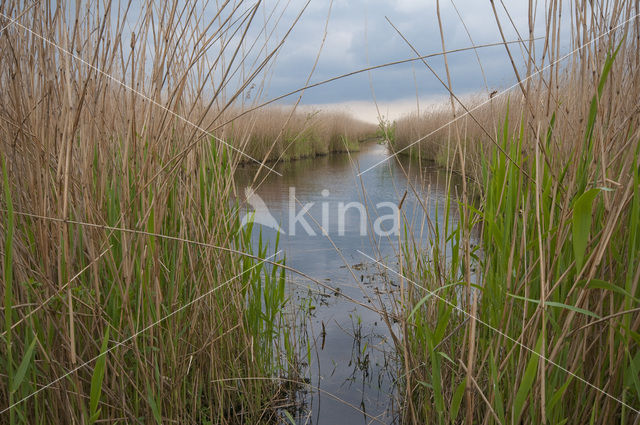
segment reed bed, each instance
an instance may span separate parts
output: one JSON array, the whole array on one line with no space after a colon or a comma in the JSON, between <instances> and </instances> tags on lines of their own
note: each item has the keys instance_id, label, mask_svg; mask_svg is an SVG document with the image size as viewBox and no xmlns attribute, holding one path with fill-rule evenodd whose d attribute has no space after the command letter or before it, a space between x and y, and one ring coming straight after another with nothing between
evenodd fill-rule
<instances>
[{"instance_id":1,"label":"reed bed","mask_svg":"<svg viewBox=\"0 0 640 425\"><path fill-rule=\"evenodd\" d=\"M0 206L3 318L0 341L0 423L253 423L274 421L286 398L274 376L295 377L295 328L286 320L282 256L273 257L274 246L250 249L251 228L241 229L232 207L233 173L241 155L222 140L223 114L249 83L260 84L260 71L267 69L282 40L257 43L246 37L250 30L267 35L279 21L255 4L228 2L207 12L194 2L38 2L2 2L0 6L0 152L3 173Z\"/></svg>"},{"instance_id":2,"label":"reed bed","mask_svg":"<svg viewBox=\"0 0 640 425\"><path fill-rule=\"evenodd\" d=\"M249 155L258 158L267 158L267 161L286 161L338 152L359 151L359 142L375 137L377 126L357 119L344 112L320 111L303 112L287 107L270 106L256 110L241 117L223 128L224 140L243 141L237 145ZM241 161L245 163L249 160L245 157ZM231 115L241 115L236 112Z\"/></svg>"},{"instance_id":3,"label":"reed bed","mask_svg":"<svg viewBox=\"0 0 640 425\"><path fill-rule=\"evenodd\" d=\"M465 155L465 171L468 176L477 179L481 177L481 157L492 147L492 142L485 132L489 130L492 137L504 129L499 128L501 118L509 112L511 116L517 117L521 115L523 99L520 93L512 91L496 98L478 95L466 96L461 99L469 110L473 110L473 119L469 116L460 116L466 112L461 106L455 107L455 114L451 111L451 106L447 103L429 105L425 111L411 113L400 118L388 126L392 149L402 155L407 155L420 160L433 161L456 172L461 173L461 163L456 151L456 140L459 136L454 132L459 132L464 145ZM510 124L510 132L516 131L518 121L514 120ZM454 124L448 125L452 120L456 120Z\"/></svg>"},{"instance_id":4,"label":"reed bed","mask_svg":"<svg viewBox=\"0 0 640 425\"><path fill-rule=\"evenodd\" d=\"M357 142L375 130L347 116L322 112L305 114L278 108L261 109L231 120L243 110L238 101L249 86L265 87L263 76L284 40L271 37L282 16L253 3L226 2L208 14L195 4L173 1L157 3L40 2L23 6L11 1L0 4L0 150L2 166L1 210L3 327L0 342L2 421L9 423L95 423L99 422L264 423L275 421L289 402L275 375L296 380L296 331L285 315L284 273L279 256L262 262L274 250L261 245L251 253L251 228L241 229L233 207L233 172L239 163L285 160L357 148ZM406 150L418 158L436 160L463 175L462 190L447 200L459 206L458 222L433 220L429 227L433 246L428 255L408 241L399 244L402 293L397 308L404 313L395 342L402 360L403 420L407 423L634 423L640 411L640 244L639 23L637 5L616 0L603 4L571 3L574 47L596 40L577 51L570 64L557 64ZM387 134L398 152L465 111L461 106L403 119ZM560 57L559 1L549 1L543 58L549 63ZM471 177L481 189L481 199L471 203ZM545 65L529 57L526 76ZM469 110L487 98L463 99Z\"/></svg>"},{"instance_id":5,"label":"reed bed","mask_svg":"<svg viewBox=\"0 0 640 425\"><path fill-rule=\"evenodd\" d=\"M400 263L406 291L398 306L406 312L401 335L396 341L401 355L404 403L403 416L406 423L636 423L640 417L640 119L637 102L640 97L638 8L630 3L615 1L604 4L570 4L574 23L574 47L596 40L577 51L569 63L559 63L523 83L507 96L496 99L455 124L415 145L414 155L443 161L466 177L460 192L451 194L445 214L457 203L460 209L458 222L431 220L432 253L427 254L409 242L399 244L403 252ZM400 149L432 131L461 110L437 108L420 117L412 116L396 122L395 149ZM547 3L547 60L552 63L559 55L557 45L559 2ZM481 199L472 203L470 176L481 189ZM527 66L528 76L543 65L530 58Z\"/></svg>"}]
</instances>

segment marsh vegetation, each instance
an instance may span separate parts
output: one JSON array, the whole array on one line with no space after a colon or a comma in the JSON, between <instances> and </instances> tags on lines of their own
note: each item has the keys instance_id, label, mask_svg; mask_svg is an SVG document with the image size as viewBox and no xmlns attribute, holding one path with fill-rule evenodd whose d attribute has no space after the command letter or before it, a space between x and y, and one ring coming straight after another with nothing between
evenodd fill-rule
<instances>
[{"instance_id":1,"label":"marsh vegetation","mask_svg":"<svg viewBox=\"0 0 640 425\"><path fill-rule=\"evenodd\" d=\"M461 202L461 221L454 227L433 226L433 257L429 257L405 244L402 270L406 280L406 324L398 351L404 354L406 418L411 423L427 422L530 423L632 423L638 419L640 403L639 371L640 187L640 140L637 98L640 91L637 7L627 2L613 2L606 5L570 4L570 12L577 22L572 31L574 53L570 62L558 62L559 2L549 2L542 62L535 62L531 52L524 77L510 92L459 101L452 92L451 103L396 121L393 144L396 152L436 161L461 174L468 185L448 202ZM469 185L481 187L481 200L475 204L469 200ZM473 229L480 233L479 244L470 242Z\"/></svg>"},{"instance_id":2,"label":"marsh vegetation","mask_svg":"<svg viewBox=\"0 0 640 425\"><path fill-rule=\"evenodd\" d=\"M345 114L260 104L272 63L297 20L286 22L269 5L223 2L211 17L196 3L175 1L161 3L56 2L0 3L0 100L2 316L0 339L0 423L255 423L304 422L313 416L295 403L301 392L324 394L366 421L417 423L634 423L640 416L640 203L640 25L638 4L618 0L602 3L546 3L544 16L529 15L529 34L544 19L543 42L521 41L524 67L514 64L515 46L503 38L518 83L509 90L459 97L449 78L439 76L450 101L376 127ZM398 205L401 235L343 240L317 230L315 240L287 239L241 223L239 183L258 186L283 173L272 194L304 177L308 195L322 201L321 187L366 203L379 196ZM337 393L345 389L333 380L326 391L311 373L310 363L335 360L320 353L340 329L349 334L347 379L362 385L361 405ZM393 399L393 411L365 402L373 370L379 372L377 386ZM374 157L353 155L376 130L394 155L377 145ZM571 54L565 58L560 39L562 14L571 15ZM322 299L332 314L349 312L350 325L321 316ZM309 296L293 296L290 289L302 279ZM317 164L327 164L327 175L308 176ZM309 158L337 152L346 154L310 163ZM367 230L375 220L375 211L367 209ZM496 15L497 27L508 25Z\"/></svg>"}]
</instances>

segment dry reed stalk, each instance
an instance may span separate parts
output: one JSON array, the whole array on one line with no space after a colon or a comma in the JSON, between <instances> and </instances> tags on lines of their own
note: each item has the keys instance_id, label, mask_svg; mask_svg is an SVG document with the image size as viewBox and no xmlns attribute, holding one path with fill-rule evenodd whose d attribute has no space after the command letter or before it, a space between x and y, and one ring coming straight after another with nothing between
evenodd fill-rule
<instances>
[{"instance_id":1,"label":"dry reed stalk","mask_svg":"<svg viewBox=\"0 0 640 425\"><path fill-rule=\"evenodd\" d=\"M220 4L172 1L163 3L61 2L43 1L35 4L1 3L0 46L0 152L7 165L14 210L56 220L16 215L12 270L15 277L11 302L16 306L36 304L35 310L14 307L8 314L14 344L0 348L3 360L14 352L9 369L16 369L31 341L37 341L34 357L18 391L5 379L0 386L2 400L21 397L101 353L101 340L108 331L111 346L248 267L248 260L228 252L181 242L196 239L213 245L249 249L238 234L236 219L229 211L229 199L234 187L232 174L240 156L207 135L220 125L223 115L253 80L257 83L284 40L274 38L262 45L249 42L250 32L273 34L273 25L292 25L278 20L279 13L265 9L265 21L254 19L261 6L238 1ZM13 409L28 421L92 422L89 398L103 420L150 418L157 420L236 422L261 418L268 409L272 384L263 380L235 386L211 382L245 374L269 376L280 342L266 338L246 303L253 284L261 280L277 292L277 284L258 272L245 279L234 281L217 293L108 354L99 396L95 391L95 364L82 369ZM3 196L0 234L7 235L6 201ZM174 240L158 238L155 234L170 235ZM91 228L78 222L97 224ZM126 232L119 227L145 233ZM237 139L238 147L248 141ZM281 326L275 322L261 326Z\"/></svg>"},{"instance_id":2,"label":"dry reed stalk","mask_svg":"<svg viewBox=\"0 0 640 425\"><path fill-rule=\"evenodd\" d=\"M435 160L473 178L485 191L473 208L465 209L463 224L476 214L483 218L481 271L482 300L477 303L477 315L541 355L530 354L479 324L474 337L447 338L449 359L470 358L476 346L473 379L465 384L481 395L486 405L465 402L457 406L466 411L466 421L554 422L566 418L576 422L634 421L639 395L629 378L637 369L637 327L640 323L633 300L638 298L637 236L638 224L638 126L637 101L640 85L638 74L638 5L614 0L606 4L568 4L552 1L546 7L541 60L535 62L537 44L522 45L527 75L519 75L514 54L505 43L520 91L497 97L490 94L460 100L472 114L444 127L459 111L448 111L444 104L431 106L431 110L408 116L395 122L395 150L401 150L439 128L443 128L410 149L413 156ZM569 63L556 61L563 57L560 48L561 14L572 17L571 42L576 50ZM438 418L455 422L439 404L414 389L414 400L424 400L420 421ZM429 334L409 327L409 336L419 348L409 354L432 364L437 354L422 347ZM581 197L591 190L598 191L588 211L589 227L579 227ZM442 375L445 403L454 400L457 386L462 382L454 375ZM469 281L468 260L455 265L445 281ZM423 324L427 329L444 319L425 306ZM429 368L413 371L408 380L433 383ZM436 274L436 265L412 270L405 266L405 274L420 276ZM527 34L532 38L537 2L529 2ZM474 252L462 240L453 247L461 258ZM584 258L573 252L580 244L580 232L587 232ZM504 41L504 30L493 1L492 10ZM449 142L457 143L455 157L449 156ZM494 148L497 139L511 158ZM596 387L576 383L576 375ZM516 29L508 9L501 3L512 26ZM456 320L447 319L452 330L459 326ZM439 276L428 286L441 287ZM558 370L557 363L568 369L570 375ZM474 311L473 300L462 303ZM478 122L492 128L491 136ZM603 287L592 288L590 282L600 282ZM464 225L455 230L462 233L469 230ZM484 383L493 381L500 383L493 387ZM416 303L425 294L417 292ZM527 179L520 169L532 175ZM454 291L451 298L460 301Z\"/></svg>"}]
</instances>

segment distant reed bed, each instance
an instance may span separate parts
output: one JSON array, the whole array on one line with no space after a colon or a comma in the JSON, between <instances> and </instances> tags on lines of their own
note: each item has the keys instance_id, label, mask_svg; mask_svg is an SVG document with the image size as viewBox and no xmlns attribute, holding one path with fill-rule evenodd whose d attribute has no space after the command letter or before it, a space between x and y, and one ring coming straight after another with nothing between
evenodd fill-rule
<instances>
[{"instance_id":1,"label":"distant reed bed","mask_svg":"<svg viewBox=\"0 0 640 425\"><path fill-rule=\"evenodd\" d=\"M402 155L408 155L423 160L434 161L443 166L448 166L455 171L460 171L460 159L456 153L455 139L461 138L465 145L465 164L467 173L473 177L480 177L481 171L480 163L483 151L491 148L491 138L484 132L488 130L493 138L504 129L499 127L499 123L509 110L511 116L521 116L522 95L513 90L507 94L496 98L477 95L461 97L468 110L472 110L473 118L467 115L462 116L466 111L458 105L454 114L449 103L436 104L424 106L420 113L414 112L400 118L393 123L391 147ZM509 131L514 131L515 127L511 122Z\"/></svg>"},{"instance_id":2,"label":"distant reed bed","mask_svg":"<svg viewBox=\"0 0 640 425\"><path fill-rule=\"evenodd\" d=\"M375 137L377 129L376 125L359 120L344 112L320 111L305 112L287 107L270 106L250 112L222 128L221 134L224 139L230 141L251 156L258 158L267 158L267 161L284 161L333 153L359 150L359 142ZM245 157L240 160L245 163L249 160ZM230 115L240 115L236 111Z\"/></svg>"}]
</instances>

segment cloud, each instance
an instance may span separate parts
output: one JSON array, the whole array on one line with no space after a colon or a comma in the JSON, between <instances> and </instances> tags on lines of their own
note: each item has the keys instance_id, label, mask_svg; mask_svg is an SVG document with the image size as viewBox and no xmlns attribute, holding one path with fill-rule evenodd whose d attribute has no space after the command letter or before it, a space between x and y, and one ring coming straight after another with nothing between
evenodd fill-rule
<instances>
[{"instance_id":1,"label":"cloud","mask_svg":"<svg viewBox=\"0 0 640 425\"><path fill-rule=\"evenodd\" d=\"M387 20L391 21L421 55L441 52L442 48L435 1L407 0L386 1L378 0L334 0L323 49L311 82L320 81L370 66L415 57L413 49L396 31ZM372 101L374 94L379 101L390 102L418 97L423 98L446 95L447 90L422 62L416 62L382 69L342 79L304 92L303 103L319 104ZM322 43L329 2L314 4L305 14L284 45L273 70L268 96L274 97L304 86ZM448 63L454 91L465 93L485 90L485 77L489 90L511 85L516 79L504 46L479 48L477 54L472 51L448 54ZM440 6L446 49L471 47L468 32L476 45L501 41L491 6L488 2L457 2L458 13L450 0L442 0ZM518 36L529 37L527 3L510 2L508 16L500 4L495 2L506 39L515 40ZM443 56L427 59L428 63L439 77L446 82L446 75ZM520 67L524 66L524 51L516 45L511 45L514 59ZM535 31L539 33L543 31L543 13L538 10L538 20ZM296 14L296 2L292 2L290 14ZM482 68L478 63L479 56Z\"/></svg>"},{"instance_id":2,"label":"cloud","mask_svg":"<svg viewBox=\"0 0 640 425\"><path fill-rule=\"evenodd\" d=\"M350 101L322 104L308 104L301 106L301 110L310 111L320 110L325 111L343 111L348 113L361 120L377 124L381 119L387 121L393 121L416 110L419 101L420 108L423 108L428 105L443 103L447 97L439 96L432 96L434 97L420 99L412 98L397 99L392 101L382 101L375 103L371 101Z\"/></svg>"}]
</instances>

